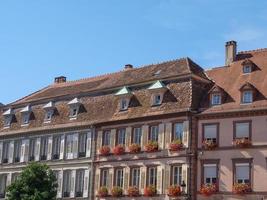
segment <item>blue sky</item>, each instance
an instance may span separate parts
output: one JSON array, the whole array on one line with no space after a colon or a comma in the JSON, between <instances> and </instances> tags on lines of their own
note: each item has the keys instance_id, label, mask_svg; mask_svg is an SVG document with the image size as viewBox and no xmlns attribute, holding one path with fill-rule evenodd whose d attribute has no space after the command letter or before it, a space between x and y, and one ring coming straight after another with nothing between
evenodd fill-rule
<instances>
[{"instance_id":1,"label":"blue sky","mask_svg":"<svg viewBox=\"0 0 267 200\"><path fill-rule=\"evenodd\" d=\"M8 103L31 93L53 82L54 76L65 75L70 80L78 79L121 70L124 64L130 63L137 66L160 62L187 56L191 58L203 67L219 66L224 64L224 42L232 39L238 41L238 50L246 50L267 47L267 1L261 0L165 0L50 0L9 0L0 2L0 67L1 71L0 86L1 93L0 102Z\"/></svg>"}]
</instances>

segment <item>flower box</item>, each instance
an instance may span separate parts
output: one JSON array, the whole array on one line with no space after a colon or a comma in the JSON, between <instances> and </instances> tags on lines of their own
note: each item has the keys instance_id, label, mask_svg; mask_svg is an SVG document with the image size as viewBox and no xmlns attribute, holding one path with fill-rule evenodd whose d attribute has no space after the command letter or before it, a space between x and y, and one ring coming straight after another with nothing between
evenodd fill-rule
<instances>
[{"instance_id":1,"label":"flower box","mask_svg":"<svg viewBox=\"0 0 267 200\"><path fill-rule=\"evenodd\" d=\"M202 143L203 147L207 150L212 150L216 148L217 147L217 143L211 140L205 139Z\"/></svg>"},{"instance_id":2,"label":"flower box","mask_svg":"<svg viewBox=\"0 0 267 200\"><path fill-rule=\"evenodd\" d=\"M181 140L175 140L171 142L169 146L170 151L178 151L182 149L183 148L183 144Z\"/></svg>"},{"instance_id":3,"label":"flower box","mask_svg":"<svg viewBox=\"0 0 267 200\"><path fill-rule=\"evenodd\" d=\"M130 153L139 153L141 150L141 146L138 144L134 143L130 145L129 148Z\"/></svg>"},{"instance_id":4,"label":"flower box","mask_svg":"<svg viewBox=\"0 0 267 200\"><path fill-rule=\"evenodd\" d=\"M148 152L153 152L158 151L158 142L154 141L149 141L145 146L145 150Z\"/></svg>"},{"instance_id":5,"label":"flower box","mask_svg":"<svg viewBox=\"0 0 267 200\"><path fill-rule=\"evenodd\" d=\"M173 185L169 187L168 190L168 196L172 197L176 197L181 195L181 190L180 186L176 185Z\"/></svg>"},{"instance_id":6,"label":"flower box","mask_svg":"<svg viewBox=\"0 0 267 200\"><path fill-rule=\"evenodd\" d=\"M251 146L251 141L247 138L236 138L234 141L234 145L237 147L245 148Z\"/></svg>"},{"instance_id":7,"label":"flower box","mask_svg":"<svg viewBox=\"0 0 267 200\"><path fill-rule=\"evenodd\" d=\"M108 146L102 146L99 150L100 155L105 156L109 155L110 153L110 147Z\"/></svg>"},{"instance_id":8,"label":"flower box","mask_svg":"<svg viewBox=\"0 0 267 200\"><path fill-rule=\"evenodd\" d=\"M217 192L217 185L215 184L203 184L200 189L200 192L202 195L209 196Z\"/></svg>"},{"instance_id":9,"label":"flower box","mask_svg":"<svg viewBox=\"0 0 267 200\"><path fill-rule=\"evenodd\" d=\"M127 191L128 195L128 196L132 197L136 197L140 195L138 187L134 186L130 187L129 187Z\"/></svg>"},{"instance_id":10,"label":"flower box","mask_svg":"<svg viewBox=\"0 0 267 200\"><path fill-rule=\"evenodd\" d=\"M108 191L107 187L101 187L98 191L98 196L101 197L107 197L108 195Z\"/></svg>"},{"instance_id":11,"label":"flower box","mask_svg":"<svg viewBox=\"0 0 267 200\"><path fill-rule=\"evenodd\" d=\"M151 186L147 186L144 190L144 196L149 197L155 196L157 192L156 187L153 185L149 185Z\"/></svg>"},{"instance_id":12,"label":"flower box","mask_svg":"<svg viewBox=\"0 0 267 200\"><path fill-rule=\"evenodd\" d=\"M123 194L123 189L120 187L114 187L113 189L112 187L111 193L112 197L121 197Z\"/></svg>"},{"instance_id":13,"label":"flower box","mask_svg":"<svg viewBox=\"0 0 267 200\"><path fill-rule=\"evenodd\" d=\"M252 192L251 186L249 184L243 183L235 183L233 186L233 192L236 194L240 194L240 195Z\"/></svg>"},{"instance_id":14,"label":"flower box","mask_svg":"<svg viewBox=\"0 0 267 200\"><path fill-rule=\"evenodd\" d=\"M122 155L125 151L125 149L123 145L116 145L118 146L114 147L113 152L114 155Z\"/></svg>"}]
</instances>

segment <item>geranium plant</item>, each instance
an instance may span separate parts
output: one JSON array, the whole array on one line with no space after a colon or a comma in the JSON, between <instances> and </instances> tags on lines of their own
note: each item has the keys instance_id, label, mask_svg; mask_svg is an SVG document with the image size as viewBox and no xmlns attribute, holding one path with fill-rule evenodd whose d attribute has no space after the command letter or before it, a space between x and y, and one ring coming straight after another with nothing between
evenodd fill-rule
<instances>
[{"instance_id":1,"label":"geranium plant","mask_svg":"<svg viewBox=\"0 0 267 200\"><path fill-rule=\"evenodd\" d=\"M129 146L129 151L132 153L139 153L141 150L141 146L139 144L133 143Z\"/></svg>"},{"instance_id":2,"label":"geranium plant","mask_svg":"<svg viewBox=\"0 0 267 200\"><path fill-rule=\"evenodd\" d=\"M138 187L134 186L132 186L128 188L128 192L127 190L129 196L132 197L136 197L140 195Z\"/></svg>"},{"instance_id":3,"label":"geranium plant","mask_svg":"<svg viewBox=\"0 0 267 200\"><path fill-rule=\"evenodd\" d=\"M202 195L209 196L217 192L217 185L215 184L203 184L200 189L200 192Z\"/></svg>"},{"instance_id":4,"label":"geranium plant","mask_svg":"<svg viewBox=\"0 0 267 200\"><path fill-rule=\"evenodd\" d=\"M169 145L169 149L172 151L178 151L182 149L183 148L183 144L181 140L177 139L175 140L173 140Z\"/></svg>"},{"instance_id":5,"label":"geranium plant","mask_svg":"<svg viewBox=\"0 0 267 200\"><path fill-rule=\"evenodd\" d=\"M153 185L149 185L151 186L147 186L144 190L144 196L149 197L155 196L157 192L156 187Z\"/></svg>"},{"instance_id":6,"label":"geranium plant","mask_svg":"<svg viewBox=\"0 0 267 200\"><path fill-rule=\"evenodd\" d=\"M238 138L234 139L234 145L238 147L245 148L251 146L251 141L247 138Z\"/></svg>"},{"instance_id":7,"label":"geranium plant","mask_svg":"<svg viewBox=\"0 0 267 200\"><path fill-rule=\"evenodd\" d=\"M116 146L115 146L113 150L113 154L118 155L122 155L125 151L125 149L123 145L118 145Z\"/></svg>"},{"instance_id":8,"label":"geranium plant","mask_svg":"<svg viewBox=\"0 0 267 200\"><path fill-rule=\"evenodd\" d=\"M98 196L101 197L107 197L108 195L108 188L106 187L101 187L98 191Z\"/></svg>"},{"instance_id":9,"label":"geranium plant","mask_svg":"<svg viewBox=\"0 0 267 200\"><path fill-rule=\"evenodd\" d=\"M205 149L210 150L215 149L217 147L217 143L212 140L206 139L204 140L203 140L202 144Z\"/></svg>"},{"instance_id":10,"label":"geranium plant","mask_svg":"<svg viewBox=\"0 0 267 200\"><path fill-rule=\"evenodd\" d=\"M114 187L113 189L112 187L111 193L112 197L121 197L123 194L123 189L120 187Z\"/></svg>"},{"instance_id":11,"label":"geranium plant","mask_svg":"<svg viewBox=\"0 0 267 200\"><path fill-rule=\"evenodd\" d=\"M180 186L176 185L173 185L169 187L168 190L168 196L172 197L176 197L180 195L181 195L181 190Z\"/></svg>"},{"instance_id":12,"label":"geranium plant","mask_svg":"<svg viewBox=\"0 0 267 200\"><path fill-rule=\"evenodd\" d=\"M110 154L110 147L108 146L103 146L99 149L99 153L103 156L106 156Z\"/></svg>"},{"instance_id":13,"label":"geranium plant","mask_svg":"<svg viewBox=\"0 0 267 200\"><path fill-rule=\"evenodd\" d=\"M233 186L233 192L236 194L244 194L248 193L252 191L251 188L252 187L248 184L244 183L235 183Z\"/></svg>"},{"instance_id":14,"label":"geranium plant","mask_svg":"<svg viewBox=\"0 0 267 200\"><path fill-rule=\"evenodd\" d=\"M148 142L145 146L145 150L148 152L154 152L158 150L158 142L154 141L148 141Z\"/></svg>"}]
</instances>

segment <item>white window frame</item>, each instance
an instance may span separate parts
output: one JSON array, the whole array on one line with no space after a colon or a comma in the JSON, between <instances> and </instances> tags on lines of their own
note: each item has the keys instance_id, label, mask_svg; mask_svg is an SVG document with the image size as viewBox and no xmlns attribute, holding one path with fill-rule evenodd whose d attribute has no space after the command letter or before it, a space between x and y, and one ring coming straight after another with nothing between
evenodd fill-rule
<instances>
[{"instance_id":1,"label":"white window frame","mask_svg":"<svg viewBox=\"0 0 267 200\"><path fill-rule=\"evenodd\" d=\"M134 127L133 130L132 142L133 144L137 144L141 145L141 142L142 138L141 140L142 136L142 128L140 127Z\"/></svg>"},{"instance_id":2,"label":"white window frame","mask_svg":"<svg viewBox=\"0 0 267 200\"><path fill-rule=\"evenodd\" d=\"M243 72L244 74L248 74L252 72L252 67L249 65L244 65L243 68Z\"/></svg>"},{"instance_id":3,"label":"white window frame","mask_svg":"<svg viewBox=\"0 0 267 200\"><path fill-rule=\"evenodd\" d=\"M84 183L85 171L84 169L80 169L76 171L76 177L75 192L75 196L78 197L83 197L84 187Z\"/></svg>"},{"instance_id":4,"label":"white window frame","mask_svg":"<svg viewBox=\"0 0 267 200\"><path fill-rule=\"evenodd\" d=\"M131 180L130 185L135 187L139 188L140 184L140 168L138 167L133 167L135 168L131 168Z\"/></svg>"},{"instance_id":5,"label":"white window frame","mask_svg":"<svg viewBox=\"0 0 267 200\"><path fill-rule=\"evenodd\" d=\"M70 108L70 116L69 114L70 120L72 120L77 118L79 112L80 104L74 104L76 105L71 105Z\"/></svg>"},{"instance_id":6,"label":"white window frame","mask_svg":"<svg viewBox=\"0 0 267 200\"><path fill-rule=\"evenodd\" d=\"M174 129L173 140L178 140L183 141L183 137L184 127L183 122L178 122L174 124Z\"/></svg>"},{"instance_id":7,"label":"white window frame","mask_svg":"<svg viewBox=\"0 0 267 200\"><path fill-rule=\"evenodd\" d=\"M150 141L153 141L158 142L159 132L159 126L158 125L154 125L150 127L149 138Z\"/></svg>"},{"instance_id":8,"label":"white window frame","mask_svg":"<svg viewBox=\"0 0 267 200\"><path fill-rule=\"evenodd\" d=\"M63 173L63 197L70 197L71 190L71 186L72 172L71 170L65 170Z\"/></svg>"},{"instance_id":9,"label":"white window frame","mask_svg":"<svg viewBox=\"0 0 267 200\"><path fill-rule=\"evenodd\" d=\"M120 128L119 130L118 128L117 135L117 145L125 145L126 139L126 128Z\"/></svg>"},{"instance_id":10,"label":"white window frame","mask_svg":"<svg viewBox=\"0 0 267 200\"><path fill-rule=\"evenodd\" d=\"M86 157L86 153L87 141L87 133L85 132L83 132L79 134L78 150L79 157Z\"/></svg>"},{"instance_id":11,"label":"white window frame","mask_svg":"<svg viewBox=\"0 0 267 200\"><path fill-rule=\"evenodd\" d=\"M203 174L204 172L203 176L204 176L203 178L204 184L216 184L218 180L217 179L218 175L217 164L204 164L203 167ZM214 173L215 170L215 175Z\"/></svg>"},{"instance_id":12,"label":"white window frame","mask_svg":"<svg viewBox=\"0 0 267 200\"><path fill-rule=\"evenodd\" d=\"M28 112L24 112L23 114L22 112L22 126L28 126L30 121L30 114L32 113Z\"/></svg>"},{"instance_id":13,"label":"white window frame","mask_svg":"<svg viewBox=\"0 0 267 200\"><path fill-rule=\"evenodd\" d=\"M11 124L13 118L13 115L5 115L4 118L4 128L8 128L12 125Z\"/></svg>"},{"instance_id":14,"label":"white window frame","mask_svg":"<svg viewBox=\"0 0 267 200\"><path fill-rule=\"evenodd\" d=\"M35 150L36 146L35 148L36 144L36 138L30 138L29 149L29 161L34 161L35 159Z\"/></svg>"},{"instance_id":15,"label":"white window frame","mask_svg":"<svg viewBox=\"0 0 267 200\"><path fill-rule=\"evenodd\" d=\"M21 140L15 140L14 143L14 156L13 154L14 163L19 163L20 161L21 152L22 142Z\"/></svg>"},{"instance_id":16,"label":"white window frame","mask_svg":"<svg viewBox=\"0 0 267 200\"><path fill-rule=\"evenodd\" d=\"M102 146L109 146L111 141L111 131L110 130L106 130L103 132L102 141Z\"/></svg>"},{"instance_id":17,"label":"white window frame","mask_svg":"<svg viewBox=\"0 0 267 200\"><path fill-rule=\"evenodd\" d=\"M45 117L44 120L45 123L50 123L52 119L54 112L54 108L52 109L47 109L45 113Z\"/></svg>"},{"instance_id":18,"label":"white window frame","mask_svg":"<svg viewBox=\"0 0 267 200\"><path fill-rule=\"evenodd\" d=\"M46 136L42 137L41 138L40 153L40 160L47 160L48 150L48 137Z\"/></svg>"},{"instance_id":19,"label":"white window frame","mask_svg":"<svg viewBox=\"0 0 267 200\"><path fill-rule=\"evenodd\" d=\"M120 101L120 110L123 111L128 110L129 104L129 99L125 98L122 98Z\"/></svg>"},{"instance_id":20,"label":"white window frame","mask_svg":"<svg viewBox=\"0 0 267 200\"><path fill-rule=\"evenodd\" d=\"M203 129L204 133L203 132L204 140L206 140L211 141L216 143L217 141L217 135L218 129L217 131L218 127L217 124L204 124L203 127L204 125ZM210 133L206 133L208 132L208 129L215 129L214 130L214 132ZM212 130L209 130L210 131Z\"/></svg>"},{"instance_id":21,"label":"white window frame","mask_svg":"<svg viewBox=\"0 0 267 200\"><path fill-rule=\"evenodd\" d=\"M250 184L251 180L250 179L250 163L236 163L235 166L235 177L236 183L241 183ZM239 178L238 175L239 174L241 173L237 171L242 169L243 167L243 170L247 168L247 170L248 170L246 175L241 175Z\"/></svg>"},{"instance_id":22,"label":"white window frame","mask_svg":"<svg viewBox=\"0 0 267 200\"><path fill-rule=\"evenodd\" d=\"M162 104L162 100L163 96L162 94L156 93L157 94L153 94L152 99L153 97L153 105L156 106L161 105Z\"/></svg>"},{"instance_id":23,"label":"white window frame","mask_svg":"<svg viewBox=\"0 0 267 200\"><path fill-rule=\"evenodd\" d=\"M107 187L108 185L108 179L109 173L109 169L102 169L100 173L100 177L101 175L100 180L100 186L103 187Z\"/></svg>"},{"instance_id":24,"label":"white window frame","mask_svg":"<svg viewBox=\"0 0 267 200\"><path fill-rule=\"evenodd\" d=\"M124 171L123 168L119 168L115 169L115 186L123 188Z\"/></svg>"},{"instance_id":25,"label":"white window frame","mask_svg":"<svg viewBox=\"0 0 267 200\"><path fill-rule=\"evenodd\" d=\"M2 163L8 163L9 157L10 145L10 141L4 141L3 144L3 152L2 156L3 154L2 159Z\"/></svg>"},{"instance_id":26,"label":"white window frame","mask_svg":"<svg viewBox=\"0 0 267 200\"><path fill-rule=\"evenodd\" d=\"M171 167L171 176L172 174L171 181L172 185L177 185L181 186L182 182L182 166L180 165L174 165L172 166Z\"/></svg>"},{"instance_id":27,"label":"white window frame","mask_svg":"<svg viewBox=\"0 0 267 200\"><path fill-rule=\"evenodd\" d=\"M57 160L60 158L61 144L61 139L62 135L55 135L54 137L53 135L53 140L52 155L52 159Z\"/></svg>"},{"instance_id":28,"label":"white window frame","mask_svg":"<svg viewBox=\"0 0 267 200\"><path fill-rule=\"evenodd\" d=\"M221 101L222 97L220 93L214 93L212 94L211 95L211 104L214 106L222 104L221 103Z\"/></svg>"},{"instance_id":29,"label":"white window frame","mask_svg":"<svg viewBox=\"0 0 267 200\"><path fill-rule=\"evenodd\" d=\"M253 102L253 91L251 90L244 90L242 93L242 103L244 104L248 104Z\"/></svg>"},{"instance_id":30,"label":"white window frame","mask_svg":"<svg viewBox=\"0 0 267 200\"><path fill-rule=\"evenodd\" d=\"M157 187L157 166L152 166L154 167L148 167L147 172L147 184L148 186L152 185L156 187Z\"/></svg>"}]
</instances>

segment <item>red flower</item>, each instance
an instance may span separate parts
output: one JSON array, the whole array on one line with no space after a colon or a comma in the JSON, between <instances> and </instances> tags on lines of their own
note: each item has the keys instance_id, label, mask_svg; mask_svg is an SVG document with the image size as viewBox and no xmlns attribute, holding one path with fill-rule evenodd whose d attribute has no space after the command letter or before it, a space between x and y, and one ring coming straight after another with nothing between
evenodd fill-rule
<instances>
[{"instance_id":1,"label":"red flower","mask_svg":"<svg viewBox=\"0 0 267 200\"><path fill-rule=\"evenodd\" d=\"M145 150L148 152L154 152L158 150L158 143L155 141L148 141L148 142L145 146Z\"/></svg>"},{"instance_id":2,"label":"red flower","mask_svg":"<svg viewBox=\"0 0 267 200\"><path fill-rule=\"evenodd\" d=\"M171 142L169 146L169 149L172 151L178 151L182 149L183 148L183 144L181 140L175 140Z\"/></svg>"},{"instance_id":3,"label":"red flower","mask_svg":"<svg viewBox=\"0 0 267 200\"><path fill-rule=\"evenodd\" d=\"M123 189L120 187L114 187L113 189L112 187L111 193L112 197L121 197L123 194Z\"/></svg>"},{"instance_id":4,"label":"red flower","mask_svg":"<svg viewBox=\"0 0 267 200\"><path fill-rule=\"evenodd\" d=\"M251 192L252 190L249 184L243 183L235 183L233 186L233 192L236 194L245 194Z\"/></svg>"},{"instance_id":5,"label":"red flower","mask_svg":"<svg viewBox=\"0 0 267 200\"><path fill-rule=\"evenodd\" d=\"M113 149L113 153L116 155L122 155L125 151L125 149L123 145L118 145Z\"/></svg>"},{"instance_id":6,"label":"red flower","mask_svg":"<svg viewBox=\"0 0 267 200\"><path fill-rule=\"evenodd\" d=\"M99 151L102 156L106 156L109 155L110 151L110 147L108 146L102 146L99 150Z\"/></svg>"},{"instance_id":7,"label":"red flower","mask_svg":"<svg viewBox=\"0 0 267 200\"><path fill-rule=\"evenodd\" d=\"M155 196L157 192L156 189L157 188L153 185L149 185L151 186L147 186L144 190L144 196L149 197Z\"/></svg>"},{"instance_id":8,"label":"red flower","mask_svg":"<svg viewBox=\"0 0 267 200\"><path fill-rule=\"evenodd\" d=\"M98 196L101 197L107 197L108 195L108 191L107 187L101 187L98 191Z\"/></svg>"},{"instance_id":9,"label":"red flower","mask_svg":"<svg viewBox=\"0 0 267 200\"><path fill-rule=\"evenodd\" d=\"M172 187L171 185L168 189L168 196L172 197L176 197L180 195L181 195L181 190L180 186L174 185Z\"/></svg>"},{"instance_id":10,"label":"red flower","mask_svg":"<svg viewBox=\"0 0 267 200\"><path fill-rule=\"evenodd\" d=\"M202 143L203 147L208 150L211 150L216 148L217 147L217 143L212 141L212 140L205 139Z\"/></svg>"},{"instance_id":11,"label":"red flower","mask_svg":"<svg viewBox=\"0 0 267 200\"><path fill-rule=\"evenodd\" d=\"M131 197L136 197L140 195L139 193L139 189L137 187L133 186L134 187L129 187L127 193L128 191L128 195Z\"/></svg>"},{"instance_id":12,"label":"red flower","mask_svg":"<svg viewBox=\"0 0 267 200\"><path fill-rule=\"evenodd\" d=\"M217 185L215 184L203 184L200 189L200 193L206 196L209 196L217 192Z\"/></svg>"},{"instance_id":13,"label":"red flower","mask_svg":"<svg viewBox=\"0 0 267 200\"><path fill-rule=\"evenodd\" d=\"M234 143L234 145L238 147L245 148L251 146L251 141L247 138L237 138L233 141Z\"/></svg>"},{"instance_id":14,"label":"red flower","mask_svg":"<svg viewBox=\"0 0 267 200\"><path fill-rule=\"evenodd\" d=\"M139 153L141 150L141 146L138 144L134 143L129 146L129 151L132 153Z\"/></svg>"}]
</instances>

